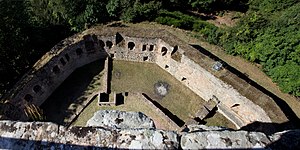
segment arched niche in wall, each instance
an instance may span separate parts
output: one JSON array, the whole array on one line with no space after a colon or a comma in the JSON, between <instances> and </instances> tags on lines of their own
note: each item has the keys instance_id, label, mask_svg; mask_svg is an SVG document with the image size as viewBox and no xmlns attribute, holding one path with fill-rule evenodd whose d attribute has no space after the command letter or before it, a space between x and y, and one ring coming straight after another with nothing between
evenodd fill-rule
<instances>
[{"instance_id":1,"label":"arched niche in wall","mask_svg":"<svg viewBox=\"0 0 300 150\"><path fill-rule=\"evenodd\" d=\"M148 46L144 44L142 47L142 51L146 51L147 47Z\"/></svg>"},{"instance_id":2,"label":"arched niche in wall","mask_svg":"<svg viewBox=\"0 0 300 150\"><path fill-rule=\"evenodd\" d=\"M63 66L66 65L66 62L63 57L59 59L61 60L60 61Z\"/></svg>"},{"instance_id":3,"label":"arched niche in wall","mask_svg":"<svg viewBox=\"0 0 300 150\"><path fill-rule=\"evenodd\" d=\"M151 44L149 50L149 51L153 51L154 49L154 45Z\"/></svg>"},{"instance_id":4,"label":"arched niche in wall","mask_svg":"<svg viewBox=\"0 0 300 150\"><path fill-rule=\"evenodd\" d=\"M106 45L109 49L112 48L113 44L111 41L106 41Z\"/></svg>"},{"instance_id":5,"label":"arched niche in wall","mask_svg":"<svg viewBox=\"0 0 300 150\"><path fill-rule=\"evenodd\" d=\"M178 46L174 46L173 51L172 49L171 55L175 54L177 52L178 48Z\"/></svg>"},{"instance_id":6,"label":"arched niche in wall","mask_svg":"<svg viewBox=\"0 0 300 150\"><path fill-rule=\"evenodd\" d=\"M99 40L99 45L103 50L105 46L105 43L101 40Z\"/></svg>"},{"instance_id":7,"label":"arched niche in wall","mask_svg":"<svg viewBox=\"0 0 300 150\"><path fill-rule=\"evenodd\" d=\"M164 56L167 54L168 49L166 47L162 47L161 50L161 55Z\"/></svg>"},{"instance_id":8,"label":"arched niche in wall","mask_svg":"<svg viewBox=\"0 0 300 150\"><path fill-rule=\"evenodd\" d=\"M129 50L133 50L135 46L134 42L128 42L128 48Z\"/></svg>"},{"instance_id":9,"label":"arched niche in wall","mask_svg":"<svg viewBox=\"0 0 300 150\"><path fill-rule=\"evenodd\" d=\"M70 56L67 54L65 54L65 57L68 62L70 60Z\"/></svg>"}]
</instances>

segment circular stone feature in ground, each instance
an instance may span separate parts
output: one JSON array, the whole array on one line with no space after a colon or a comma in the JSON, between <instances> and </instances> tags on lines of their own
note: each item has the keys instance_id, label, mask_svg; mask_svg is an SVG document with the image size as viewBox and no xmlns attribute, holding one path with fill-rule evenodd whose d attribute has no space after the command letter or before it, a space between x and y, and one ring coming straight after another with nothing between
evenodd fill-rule
<instances>
[{"instance_id":1,"label":"circular stone feature in ground","mask_svg":"<svg viewBox=\"0 0 300 150\"><path fill-rule=\"evenodd\" d=\"M114 70L114 75L116 79L120 79L121 77L121 72L117 70L115 72Z\"/></svg>"},{"instance_id":2,"label":"circular stone feature in ground","mask_svg":"<svg viewBox=\"0 0 300 150\"><path fill-rule=\"evenodd\" d=\"M168 93L170 86L167 82L164 82L160 81L154 84L154 90L156 94L162 97L166 96Z\"/></svg>"}]
</instances>

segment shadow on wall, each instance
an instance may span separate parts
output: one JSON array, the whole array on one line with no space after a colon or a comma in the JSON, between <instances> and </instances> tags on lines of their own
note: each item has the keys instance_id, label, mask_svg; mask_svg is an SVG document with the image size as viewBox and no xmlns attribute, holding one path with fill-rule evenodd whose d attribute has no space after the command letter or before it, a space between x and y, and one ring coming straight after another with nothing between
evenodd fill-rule
<instances>
[{"instance_id":1,"label":"shadow on wall","mask_svg":"<svg viewBox=\"0 0 300 150\"><path fill-rule=\"evenodd\" d=\"M240 130L250 131L266 133L264 134L269 135L286 130L291 130L298 129L300 128L295 127L293 123L289 121L288 122L280 123L268 123L255 121L255 122L252 123L242 127Z\"/></svg>"},{"instance_id":2,"label":"shadow on wall","mask_svg":"<svg viewBox=\"0 0 300 150\"><path fill-rule=\"evenodd\" d=\"M49 121L62 125L66 123L63 119L68 118L75 114L76 109L76 105L81 105L86 99L82 98L78 98L83 95L86 90L91 82L92 82L94 77L101 72L104 68L104 60L98 60L96 61L91 63L77 69L55 90L52 94L41 106L46 116L46 120Z\"/></svg>"},{"instance_id":3,"label":"shadow on wall","mask_svg":"<svg viewBox=\"0 0 300 150\"><path fill-rule=\"evenodd\" d=\"M252 86L256 88L273 99L276 104L278 105L281 110L289 120L291 124L292 124L299 128L300 126L300 120L294 112L286 102L277 96L260 85L254 81L249 78L248 75L245 74L239 71L222 60L221 59L205 49L199 45L190 45L193 47L203 54L207 56L216 61L222 62L222 64L226 69L235 74L240 78L251 85Z\"/></svg>"},{"instance_id":4,"label":"shadow on wall","mask_svg":"<svg viewBox=\"0 0 300 150\"><path fill-rule=\"evenodd\" d=\"M180 127L182 127L185 123L184 121L180 119L177 115L175 115L166 108L160 105L157 101L153 100L147 95L144 93L141 94L152 103L166 115L172 120Z\"/></svg>"}]
</instances>

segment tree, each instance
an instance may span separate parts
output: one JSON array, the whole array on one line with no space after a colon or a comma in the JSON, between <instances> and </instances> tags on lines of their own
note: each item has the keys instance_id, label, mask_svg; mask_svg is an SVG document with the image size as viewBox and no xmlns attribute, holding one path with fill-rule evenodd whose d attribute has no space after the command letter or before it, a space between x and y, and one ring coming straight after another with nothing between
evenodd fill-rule
<instances>
[{"instance_id":1,"label":"tree","mask_svg":"<svg viewBox=\"0 0 300 150\"><path fill-rule=\"evenodd\" d=\"M28 39L26 33L28 26L27 19L27 15L25 11L24 1L14 1L0 0L0 48L0 93L4 92L3 90L7 89L13 85L13 81L25 71L28 67L30 57L29 57L32 52L28 47L27 43Z\"/></svg>"}]
</instances>

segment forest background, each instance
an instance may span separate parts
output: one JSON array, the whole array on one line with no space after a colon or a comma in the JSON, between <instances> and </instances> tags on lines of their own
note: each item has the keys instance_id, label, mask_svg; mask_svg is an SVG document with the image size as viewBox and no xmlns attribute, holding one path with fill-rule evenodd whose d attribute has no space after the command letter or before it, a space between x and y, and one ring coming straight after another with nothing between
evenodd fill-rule
<instances>
[{"instance_id":1,"label":"forest background","mask_svg":"<svg viewBox=\"0 0 300 150\"><path fill-rule=\"evenodd\" d=\"M75 0L0 0L0 98L6 93L37 60L54 46L58 42L71 35L97 24L104 24L114 21L121 21L135 23L145 21L154 22L196 32L200 34L207 41L213 44L223 47L228 54L241 56L247 60L262 66L262 70L278 85L283 92L299 97L300 93L300 4L299 0L182 0L83 0L79 1ZM234 26L230 27L218 27L206 21L208 14L220 15L229 11L237 12L235 17L239 19L238 23Z\"/></svg>"}]
</instances>

